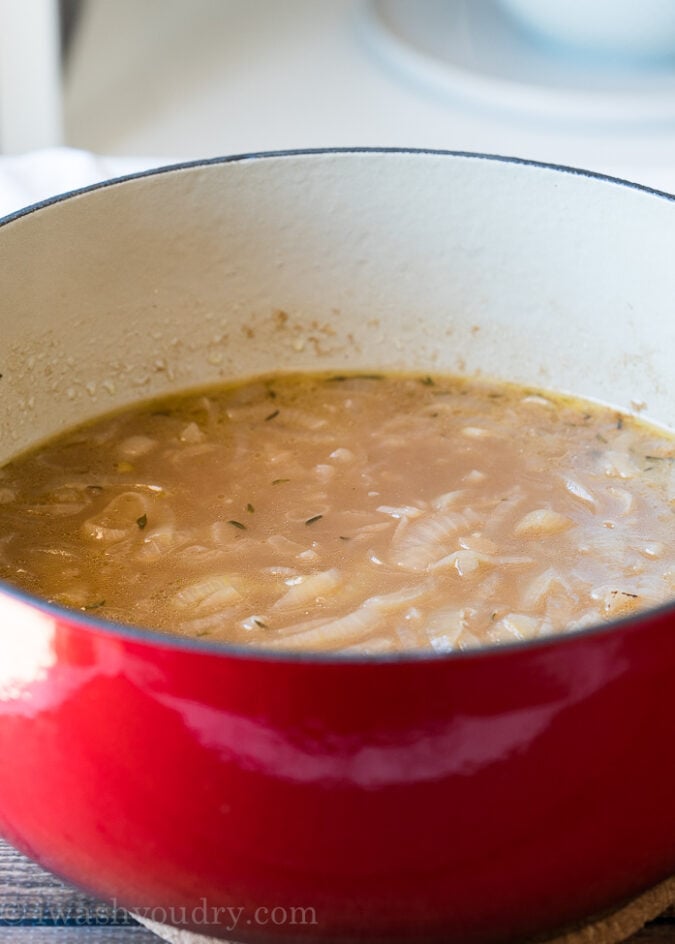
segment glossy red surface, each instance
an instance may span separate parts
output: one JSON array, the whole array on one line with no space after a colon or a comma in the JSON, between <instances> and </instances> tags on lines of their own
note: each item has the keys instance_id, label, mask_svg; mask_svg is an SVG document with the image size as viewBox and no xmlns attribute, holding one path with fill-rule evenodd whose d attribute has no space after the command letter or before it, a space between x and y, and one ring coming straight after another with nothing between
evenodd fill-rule
<instances>
[{"instance_id":1,"label":"glossy red surface","mask_svg":"<svg viewBox=\"0 0 675 944\"><path fill-rule=\"evenodd\" d=\"M675 605L620 624L535 643L455 655L393 660L271 657L120 629L0 589L0 832L47 867L81 886L155 918L240 941L354 941L508 944L603 910L675 872L675 756L671 745L675 703ZM672 382L675 217L672 198L578 172L478 155L357 151L226 159L116 182L29 211L2 223L0 454L3 460L61 429L138 398L245 374L322 367L479 371L628 406L648 401L648 416L675 428Z\"/></svg>"},{"instance_id":2,"label":"glossy red surface","mask_svg":"<svg viewBox=\"0 0 675 944\"><path fill-rule=\"evenodd\" d=\"M352 662L244 657L72 622L4 593L0 597L0 803L2 832L41 863L79 885L134 908L155 908L155 917L186 917L193 927L239 940L362 937L373 940L506 941L567 923L617 902L675 871L675 763L669 745L675 713L675 625L672 610L600 632L452 658ZM218 907L218 928L209 928Z\"/></svg>"}]
</instances>

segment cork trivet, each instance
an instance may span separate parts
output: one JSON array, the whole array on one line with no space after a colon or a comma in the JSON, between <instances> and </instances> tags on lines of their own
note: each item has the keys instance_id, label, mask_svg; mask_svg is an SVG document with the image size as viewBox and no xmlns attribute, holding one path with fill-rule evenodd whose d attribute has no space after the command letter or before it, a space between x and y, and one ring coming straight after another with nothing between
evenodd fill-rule
<instances>
[{"instance_id":1,"label":"cork trivet","mask_svg":"<svg viewBox=\"0 0 675 944\"><path fill-rule=\"evenodd\" d=\"M675 877L663 882L616 910L588 923L577 925L561 935L551 939L537 938L536 944L618 944L624 942L675 903ZM229 944L220 939L152 921L134 913L135 918L152 932L171 944Z\"/></svg>"},{"instance_id":2,"label":"cork trivet","mask_svg":"<svg viewBox=\"0 0 675 944\"><path fill-rule=\"evenodd\" d=\"M675 876L645 892L628 903L602 917L569 930L562 935L550 940L545 944L620 944L642 929L645 925L656 918L675 902Z\"/></svg>"}]
</instances>

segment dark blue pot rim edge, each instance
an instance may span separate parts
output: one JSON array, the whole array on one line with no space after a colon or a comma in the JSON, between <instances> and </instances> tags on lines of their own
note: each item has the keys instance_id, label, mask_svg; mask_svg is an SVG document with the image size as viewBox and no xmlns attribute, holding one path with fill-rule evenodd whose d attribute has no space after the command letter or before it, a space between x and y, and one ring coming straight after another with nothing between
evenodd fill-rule
<instances>
[{"instance_id":1,"label":"dark blue pot rim edge","mask_svg":"<svg viewBox=\"0 0 675 944\"><path fill-rule=\"evenodd\" d=\"M675 202L675 194L607 174L567 165L540 161L513 156L469 151L420 148L351 146L251 152L171 163L107 179L79 188L61 193L13 211L0 219L1 226L44 208L84 194L126 182L195 168L257 160L314 156L361 154L423 155L466 159L533 167L615 184Z\"/></svg>"}]
</instances>

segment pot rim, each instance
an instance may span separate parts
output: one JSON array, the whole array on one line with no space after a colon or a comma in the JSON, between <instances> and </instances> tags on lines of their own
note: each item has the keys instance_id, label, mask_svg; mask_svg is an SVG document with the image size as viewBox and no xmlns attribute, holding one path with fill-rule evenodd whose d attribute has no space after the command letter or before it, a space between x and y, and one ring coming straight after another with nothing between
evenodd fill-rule
<instances>
[{"instance_id":1,"label":"pot rim","mask_svg":"<svg viewBox=\"0 0 675 944\"><path fill-rule=\"evenodd\" d=\"M107 179L75 189L66 191L25 206L0 218L0 227L40 210L78 196L129 181L151 177L194 168L256 160L333 155L365 154L382 155L390 154L446 157L534 167L592 179L614 184L675 202L675 194L618 177L569 165L485 152L430 148L358 146L306 148L247 152L186 161L173 162Z\"/></svg>"},{"instance_id":2,"label":"pot rim","mask_svg":"<svg viewBox=\"0 0 675 944\"><path fill-rule=\"evenodd\" d=\"M186 649L202 654L251 661L294 663L386 665L391 664L476 660L572 644L580 638L594 638L629 631L644 622L671 616L675 619L675 599L629 616L538 639L489 644L470 650L446 652L411 650L395 653L373 654L329 652L296 652L217 642L114 622L49 602L0 579L0 610L3 596L14 599L62 622L68 622L88 631L92 630L154 647L177 650ZM256 160L351 154L438 156L526 166L597 180L641 192L675 203L675 195L648 186L605 174L565 165L511 156L470 151L421 148L353 146L279 150L242 153L173 163L105 180L56 195L29 205L0 218L0 228L41 210L79 196L130 181L202 167Z\"/></svg>"}]
</instances>

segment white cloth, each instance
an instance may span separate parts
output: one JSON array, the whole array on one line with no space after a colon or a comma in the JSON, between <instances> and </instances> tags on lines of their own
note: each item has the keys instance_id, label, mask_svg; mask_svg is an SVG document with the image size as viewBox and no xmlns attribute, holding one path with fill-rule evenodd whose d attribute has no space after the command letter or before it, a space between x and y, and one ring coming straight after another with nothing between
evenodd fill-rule
<instances>
[{"instance_id":1,"label":"white cloth","mask_svg":"<svg viewBox=\"0 0 675 944\"><path fill-rule=\"evenodd\" d=\"M107 179L172 163L171 159L131 157L113 158L98 156L85 151L66 148L53 148L31 152L18 156L0 157L0 217L52 196L80 188Z\"/></svg>"}]
</instances>

